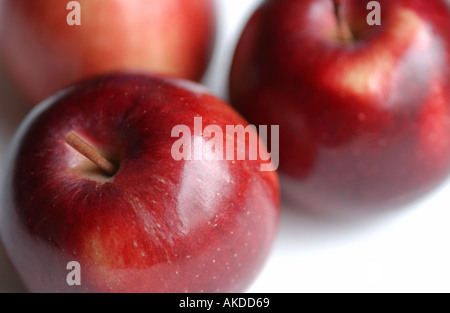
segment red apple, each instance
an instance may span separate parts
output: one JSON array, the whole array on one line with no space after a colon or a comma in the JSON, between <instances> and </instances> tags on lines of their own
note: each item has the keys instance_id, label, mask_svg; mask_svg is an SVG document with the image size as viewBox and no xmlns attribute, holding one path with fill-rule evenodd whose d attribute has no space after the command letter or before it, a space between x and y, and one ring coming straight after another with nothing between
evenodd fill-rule
<instances>
[{"instance_id":1,"label":"red apple","mask_svg":"<svg viewBox=\"0 0 450 313\"><path fill-rule=\"evenodd\" d=\"M369 1L353 0L334 1L330 0L266 0L258 9L246 26L236 50L230 77L231 102L253 124L280 124L280 170L284 195L309 208L340 211L347 209L353 211L402 205L419 198L439 184L448 176L450 165L450 12L444 1L380 0L381 25L368 26L367 17L373 11L367 9Z\"/></svg>"},{"instance_id":2,"label":"red apple","mask_svg":"<svg viewBox=\"0 0 450 313\"><path fill-rule=\"evenodd\" d=\"M23 123L13 140L2 190L0 233L7 252L28 290L38 292L238 292L245 290L258 274L268 254L278 227L279 197L277 174L273 171L260 172L261 159L240 161L224 160L174 160L171 150L176 141L171 132L178 125L186 125L192 132L192 148L209 139L193 130L194 117L202 117L204 125L248 125L233 108L205 92L196 84L177 79L129 74L115 74L90 80L65 90L36 107ZM70 273L66 268L72 260L81 265L81 286L69 286L65 280ZM84 156L91 157L105 172Z\"/></svg>"},{"instance_id":3,"label":"red apple","mask_svg":"<svg viewBox=\"0 0 450 313\"><path fill-rule=\"evenodd\" d=\"M213 0L135 0L131 1L115 0L78 0L80 11L80 25L68 25L67 18L71 21L77 17L71 14L76 7L67 6L70 1L52 0L31 1L27 0L1 0L0 5L0 50L6 64L19 86L35 103L49 96L54 92L79 80L96 74L128 68L158 72L193 80L200 80L208 64L214 43L215 33L215 9Z\"/></svg>"}]
</instances>

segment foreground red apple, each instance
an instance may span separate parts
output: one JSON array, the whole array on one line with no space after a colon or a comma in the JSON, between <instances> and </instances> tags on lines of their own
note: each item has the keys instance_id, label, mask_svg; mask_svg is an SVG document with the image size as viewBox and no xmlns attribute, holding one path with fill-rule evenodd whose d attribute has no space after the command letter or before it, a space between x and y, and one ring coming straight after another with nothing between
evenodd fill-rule
<instances>
[{"instance_id":1,"label":"foreground red apple","mask_svg":"<svg viewBox=\"0 0 450 313\"><path fill-rule=\"evenodd\" d=\"M14 139L2 191L0 233L8 254L28 289L37 292L59 291L118 292L243 292L258 274L269 252L278 224L279 191L276 171L260 172L261 161L189 160L176 161L170 153L177 138L172 137L172 129L183 124L191 129L195 118L202 117L204 125L246 125L245 121L228 105L206 93L196 85L183 80L122 74L94 79L66 90L37 107L23 123ZM71 260L81 264L81 286L68 286L65 279L69 273L66 267ZM192 148L208 139L192 130ZM90 157L98 166L87 159L83 155ZM220 156L220 150L210 150L215 153Z\"/></svg>"},{"instance_id":2,"label":"foreground red apple","mask_svg":"<svg viewBox=\"0 0 450 313\"><path fill-rule=\"evenodd\" d=\"M27 0L1 0L0 5L0 47L5 63L23 91L36 103L61 88L92 75L127 68L159 72L198 81L202 76L207 65L214 45L215 29L215 10L213 0L135 0L131 1L115 0L79 0L81 25L69 26L67 20L74 7L66 8L70 1L52 0L31 1Z\"/></svg>"},{"instance_id":3,"label":"foreground red apple","mask_svg":"<svg viewBox=\"0 0 450 313\"><path fill-rule=\"evenodd\" d=\"M230 78L231 101L252 124L280 124L280 170L282 174L282 188L288 198L315 209L332 210L390 207L407 203L425 194L447 178L450 165L450 16L448 8L443 0L417 1L403 0L379 1L381 8L381 26L368 26L367 17L372 12L366 8L369 1L351 0L336 1L328 0L266 0L248 23L236 50Z\"/></svg>"}]
</instances>

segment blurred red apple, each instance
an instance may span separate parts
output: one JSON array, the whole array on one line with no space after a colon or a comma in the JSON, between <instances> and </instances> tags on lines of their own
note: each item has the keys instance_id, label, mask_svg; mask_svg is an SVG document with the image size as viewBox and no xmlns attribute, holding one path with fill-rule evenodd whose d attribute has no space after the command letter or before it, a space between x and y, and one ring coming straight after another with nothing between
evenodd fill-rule
<instances>
[{"instance_id":1,"label":"blurred red apple","mask_svg":"<svg viewBox=\"0 0 450 313\"><path fill-rule=\"evenodd\" d=\"M0 5L0 48L6 65L21 88L32 101L37 102L49 96L54 92L79 80L96 74L128 68L140 70L147 70L193 80L200 80L208 64L214 43L215 33L215 9L213 0L135 0L131 1L115 0L79 0L81 25L68 26L67 17L72 11L66 7L70 1L52 0L31 1L27 0L1 0Z\"/></svg>"},{"instance_id":2,"label":"blurred red apple","mask_svg":"<svg viewBox=\"0 0 450 313\"><path fill-rule=\"evenodd\" d=\"M261 158L253 161L201 160L174 160L171 150L176 139L170 134L176 125L187 125L192 133L192 148L207 139L192 128L195 117L202 117L204 123L218 126L247 124L230 106L203 91L195 84L177 79L119 74L93 79L68 89L35 108L21 126L13 141L3 183L0 222L0 234L7 252L27 288L34 292L242 292L253 282L265 261L277 230L279 210L279 189L276 171L260 172ZM68 286L66 265L73 260L81 265L81 286ZM92 158L105 172L83 156L94 156Z\"/></svg>"},{"instance_id":3,"label":"blurred red apple","mask_svg":"<svg viewBox=\"0 0 450 313\"><path fill-rule=\"evenodd\" d=\"M416 1L406 0L387 1L380 0L380 26L370 26L367 20L372 11L367 9L369 1L351 0L334 1L330 0L267 0L260 6L247 25L236 50L230 77L231 102L253 124L280 124L280 169L282 176L282 189L287 197L312 208L330 210L390 207L405 204L422 196L440 183L448 176L450 165L450 11L443 0Z\"/></svg>"}]
</instances>

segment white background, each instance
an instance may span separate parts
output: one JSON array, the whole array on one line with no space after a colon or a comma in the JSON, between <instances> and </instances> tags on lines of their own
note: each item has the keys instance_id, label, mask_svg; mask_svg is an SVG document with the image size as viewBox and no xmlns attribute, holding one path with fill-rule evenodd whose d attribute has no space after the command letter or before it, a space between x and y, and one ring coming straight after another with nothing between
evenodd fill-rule
<instances>
[{"instance_id":1,"label":"white background","mask_svg":"<svg viewBox=\"0 0 450 313\"><path fill-rule=\"evenodd\" d=\"M283 205L280 231L269 259L263 271L248 291L253 292L450 292L450 181L420 201L408 207L357 219L338 219L319 217L298 208ZM219 16L219 33L214 57L204 82L216 95L227 99L226 86L232 54L241 31L254 8L259 4L261 0L217 0ZM5 158L5 152L11 136L27 112L26 108L20 96L9 82L0 67L0 161L2 165ZM3 252L0 252L0 292L22 290L8 264Z\"/></svg>"}]
</instances>

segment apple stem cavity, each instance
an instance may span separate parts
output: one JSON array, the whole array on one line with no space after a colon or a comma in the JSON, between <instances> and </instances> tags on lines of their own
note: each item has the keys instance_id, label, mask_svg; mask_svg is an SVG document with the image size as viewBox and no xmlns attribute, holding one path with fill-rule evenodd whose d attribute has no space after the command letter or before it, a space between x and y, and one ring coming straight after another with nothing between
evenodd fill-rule
<instances>
[{"instance_id":1,"label":"apple stem cavity","mask_svg":"<svg viewBox=\"0 0 450 313\"><path fill-rule=\"evenodd\" d=\"M344 17L342 6L344 0L333 0L335 13L337 20L338 27L337 38L342 41L345 42L353 42L355 38L349 25L347 21Z\"/></svg>"},{"instance_id":2,"label":"apple stem cavity","mask_svg":"<svg viewBox=\"0 0 450 313\"><path fill-rule=\"evenodd\" d=\"M99 153L97 149L89 144L74 132L72 130L66 137L66 143L73 148L78 152L94 163L106 174L111 177L115 175L118 169L114 164L110 162L106 159Z\"/></svg>"}]
</instances>

